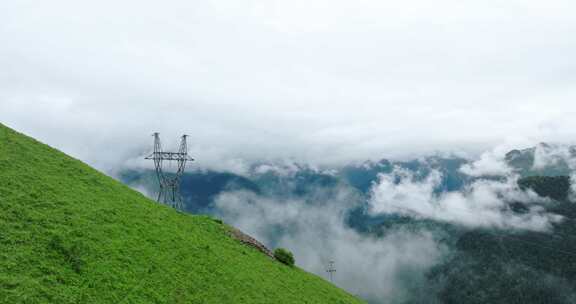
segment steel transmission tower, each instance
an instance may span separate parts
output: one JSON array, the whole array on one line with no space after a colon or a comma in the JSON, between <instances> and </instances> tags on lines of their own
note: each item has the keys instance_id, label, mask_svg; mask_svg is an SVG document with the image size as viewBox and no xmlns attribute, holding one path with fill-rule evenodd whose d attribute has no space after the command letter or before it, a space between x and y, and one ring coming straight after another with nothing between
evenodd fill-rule
<instances>
[{"instance_id":1,"label":"steel transmission tower","mask_svg":"<svg viewBox=\"0 0 576 304\"><path fill-rule=\"evenodd\" d=\"M159 135L157 132L153 134L154 138L154 152L144 159L152 159L154 162L156 174L159 182L159 191L157 201L179 210L183 210L183 202L180 190L180 184L181 178L184 172L187 161L194 161L187 153L187 135L182 136L178 152L163 152ZM165 161L169 163L175 160L177 167L176 173L165 173L163 166Z\"/></svg>"},{"instance_id":2,"label":"steel transmission tower","mask_svg":"<svg viewBox=\"0 0 576 304\"><path fill-rule=\"evenodd\" d=\"M328 266L326 271L329 275L330 282L334 283L333 277L335 272L336 272L335 266L335 262L333 261L329 261Z\"/></svg>"}]
</instances>

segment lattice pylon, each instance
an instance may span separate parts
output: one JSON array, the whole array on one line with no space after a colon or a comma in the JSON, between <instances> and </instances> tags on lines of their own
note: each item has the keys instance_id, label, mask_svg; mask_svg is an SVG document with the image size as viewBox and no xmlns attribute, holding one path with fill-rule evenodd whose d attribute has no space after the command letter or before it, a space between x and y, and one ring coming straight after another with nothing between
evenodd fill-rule
<instances>
[{"instance_id":1,"label":"lattice pylon","mask_svg":"<svg viewBox=\"0 0 576 304\"><path fill-rule=\"evenodd\" d=\"M163 152L159 134L157 132L153 134L154 138L154 152L144 159L151 159L154 161L155 169L159 185L159 191L157 201L182 211L184 208L183 200L180 189L181 178L185 170L186 162L194 160L187 153L187 135L182 136L178 152ZM177 171L174 173L165 173L163 166L165 161L170 162L174 161L177 162Z\"/></svg>"},{"instance_id":2,"label":"lattice pylon","mask_svg":"<svg viewBox=\"0 0 576 304\"><path fill-rule=\"evenodd\" d=\"M331 260L330 262L329 260L328 266L326 270L326 271L329 275L329 278L330 282L334 283L334 275L336 271L335 264L335 262Z\"/></svg>"}]
</instances>

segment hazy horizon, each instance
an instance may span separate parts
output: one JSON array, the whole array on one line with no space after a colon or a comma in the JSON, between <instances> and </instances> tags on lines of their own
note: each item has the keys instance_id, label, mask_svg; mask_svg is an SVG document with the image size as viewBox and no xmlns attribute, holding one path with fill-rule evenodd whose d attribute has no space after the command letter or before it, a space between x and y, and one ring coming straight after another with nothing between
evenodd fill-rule
<instances>
[{"instance_id":1,"label":"hazy horizon","mask_svg":"<svg viewBox=\"0 0 576 304\"><path fill-rule=\"evenodd\" d=\"M571 118L575 113L576 48L574 2L557 0L544 5L537 1L478 2L428 1L415 0L401 3L374 1L209 1L197 4L177 0L158 3L149 1L81 3L65 0L46 2L21 1L0 3L0 121L103 169L118 165L152 144L149 134L158 130L167 144L174 143L182 133L190 134L190 151L207 166L236 160L293 159L300 162L332 165L368 159L415 157L435 153L464 153L474 156L498 146L525 147L541 142L572 143L576 135L576 125Z\"/></svg>"}]
</instances>

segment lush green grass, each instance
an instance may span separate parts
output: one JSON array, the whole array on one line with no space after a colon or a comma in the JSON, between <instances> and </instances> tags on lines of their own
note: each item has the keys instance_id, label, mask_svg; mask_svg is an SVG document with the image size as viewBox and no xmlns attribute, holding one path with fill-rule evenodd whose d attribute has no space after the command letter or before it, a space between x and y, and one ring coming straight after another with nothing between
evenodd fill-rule
<instances>
[{"instance_id":1,"label":"lush green grass","mask_svg":"<svg viewBox=\"0 0 576 304\"><path fill-rule=\"evenodd\" d=\"M320 278L299 269L288 267L233 239L227 233L227 227L207 217L187 215L160 205L82 163L58 151L0 125L0 303L340 303L361 303L357 299Z\"/></svg>"}]
</instances>

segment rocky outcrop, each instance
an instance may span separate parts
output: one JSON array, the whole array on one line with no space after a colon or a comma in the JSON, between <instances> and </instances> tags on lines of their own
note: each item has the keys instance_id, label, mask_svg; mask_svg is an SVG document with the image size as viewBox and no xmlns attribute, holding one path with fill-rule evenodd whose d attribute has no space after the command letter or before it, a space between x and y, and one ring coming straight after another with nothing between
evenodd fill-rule
<instances>
[{"instance_id":1,"label":"rocky outcrop","mask_svg":"<svg viewBox=\"0 0 576 304\"><path fill-rule=\"evenodd\" d=\"M252 247L263 253L273 259L275 259L273 253L268 248L258 241L250 236L235 228L231 228L230 232L232 237L233 237L240 241L240 242L244 244Z\"/></svg>"}]
</instances>

